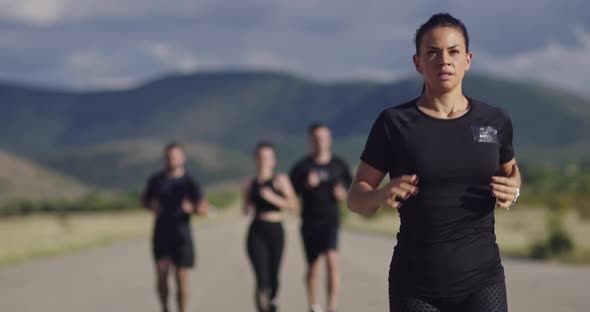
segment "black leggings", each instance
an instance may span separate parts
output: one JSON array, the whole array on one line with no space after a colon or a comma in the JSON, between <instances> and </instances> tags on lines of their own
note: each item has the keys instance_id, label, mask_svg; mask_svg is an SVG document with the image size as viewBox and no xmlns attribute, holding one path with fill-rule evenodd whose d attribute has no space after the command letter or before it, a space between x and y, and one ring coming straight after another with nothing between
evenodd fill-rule
<instances>
[{"instance_id":1,"label":"black leggings","mask_svg":"<svg viewBox=\"0 0 590 312\"><path fill-rule=\"evenodd\" d=\"M247 241L247 247L248 255L256 276L256 290L255 299L258 311L272 311L272 300L276 297L279 285L279 271L284 245L284 231L281 222L267 222L259 220L254 220L250 226Z\"/></svg>"},{"instance_id":2,"label":"black leggings","mask_svg":"<svg viewBox=\"0 0 590 312\"><path fill-rule=\"evenodd\" d=\"M471 294L465 296L449 298L426 298L402 294L394 290L390 289L390 312L444 312L448 311L459 312L508 312L507 304L506 287L503 281L485 287Z\"/></svg>"}]
</instances>

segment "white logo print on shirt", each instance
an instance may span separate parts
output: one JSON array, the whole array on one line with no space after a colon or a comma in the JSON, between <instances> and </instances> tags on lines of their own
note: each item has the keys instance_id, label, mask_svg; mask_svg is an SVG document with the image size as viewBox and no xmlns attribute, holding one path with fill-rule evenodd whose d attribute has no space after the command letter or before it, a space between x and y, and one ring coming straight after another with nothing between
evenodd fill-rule
<instances>
[{"instance_id":1,"label":"white logo print on shirt","mask_svg":"<svg viewBox=\"0 0 590 312\"><path fill-rule=\"evenodd\" d=\"M497 135L498 131L494 127L488 126L471 126L473 138L475 142L486 143L498 143Z\"/></svg>"}]
</instances>

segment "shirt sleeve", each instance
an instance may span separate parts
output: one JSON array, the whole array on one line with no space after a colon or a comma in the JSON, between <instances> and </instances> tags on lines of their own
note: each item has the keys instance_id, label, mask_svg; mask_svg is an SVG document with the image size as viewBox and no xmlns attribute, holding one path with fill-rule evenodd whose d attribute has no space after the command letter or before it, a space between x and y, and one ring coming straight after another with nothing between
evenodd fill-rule
<instances>
[{"instance_id":1,"label":"shirt sleeve","mask_svg":"<svg viewBox=\"0 0 590 312\"><path fill-rule=\"evenodd\" d=\"M350 172L350 168L348 165L348 163L341 159L342 182L347 189L350 188L350 187L352 183L352 177Z\"/></svg>"},{"instance_id":2,"label":"shirt sleeve","mask_svg":"<svg viewBox=\"0 0 590 312\"><path fill-rule=\"evenodd\" d=\"M291 170L289 174L290 179L294 189L297 194L301 194L304 188L304 177L305 173L303 169L303 167L301 163L297 163Z\"/></svg>"},{"instance_id":3,"label":"shirt sleeve","mask_svg":"<svg viewBox=\"0 0 590 312\"><path fill-rule=\"evenodd\" d=\"M504 120L503 126L499 129L499 133L498 133L500 141L500 164L504 164L508 162L514 158L515 154L513 144L513 131L512 122L510 118L504 113L505 122Z\"/></svg>"},{"instance_id":4,"label":"shirt sleeve","mask_svg":"<svg viewBox=\"0 0 590 312\"><path fill-rule=\"evenodd\" d=\"M189 199L195 204L196 204L201 201L202 197L203 199L203 194L201 185L197 179L191 177L189 181Z\"/></svg>"},{"instance_id":5,"label":"shirt sleeve","mask_svg":"<svg viewBox=\"0 0 590 312\"><path fill-rule=\"evenodd\" d=\"M142 195L142 200L144 203L156 198L156 176L153 176L148 179L146 186Z\"/></svg>"},{"instance_id":6,"label":"shirt sleeve","mask_svg":"<svg viewBox=\"0 0 590 312\"><path fill-rule=\"evenodd\" d=\"M392 142L390 130L385 112L382 112L375 121L371 129L364 148L360 158L362 161L374 168L384 173L390 172L389 171L392 159Z\"/></svg>"}]
</instances>

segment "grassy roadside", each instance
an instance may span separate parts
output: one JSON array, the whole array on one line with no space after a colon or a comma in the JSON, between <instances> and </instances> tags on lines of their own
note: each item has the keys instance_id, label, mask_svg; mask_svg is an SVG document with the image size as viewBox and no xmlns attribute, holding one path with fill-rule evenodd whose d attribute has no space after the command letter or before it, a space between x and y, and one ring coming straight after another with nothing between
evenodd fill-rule
<instances>
[{"instance_id":1,"label":"grassy roadside","mask_svg":"<svg viewBox=\"0 0 590 312\"><path fill-rule=\"evenodd\" d=\"M108 245L117 242L149 236L153 223L153 216L146 210L131 210L122 212L72 214L68 215L37 215L0 218L0 268L49 256L56 256L90 248ZM227 219L239 214L237 203L233 203L222 209L217 214L209 217L192 217L192 223L194 227L204 226L211 223Z\"/></svg>"},{"instance_id":2,"label":"grassy roadside","mask_svg":"<svg viewBox=\"0 0 590 312\"><path fill-rule=\"evenodd\" d=\"M509 211L497 210L496 215L496 229L497 241L503 255L521 258L528 257L532 245L547 235L548 231L546 210L538 207L522 207ZM550 261L577 264L590 264L590 220L583 220L577 216L575 211L571 211L565 218L565 228L573 239L575 248L571 254L561 256ZM399 219L396 213L384 213L377 217L367 218L348 212L344 221L344 226L350 230L389 236L394 240L399 228Z\"/></svg>"},{"instance_id":3,"label":"grassy roadside","mask_svg":"<svg viewBox=\"0 0 590 312\"><path fill-rule=\"evenodd\" d=\"M117 242L149 236L153 222L153 216L145 210L132 210L120 212L72 214L55 215L37 215L0 218L0 268L49 256L61 255L80 250L107 245ZM532 244L547 234L546 210L535 207L521 207L508 212L499 210L496 214L496 232L499 245L504 255L515 257L525 257L529 252ZM590 221L581 219L572 211L565 218L565 227L574 240L575 247L574 252L555 260L568 263L590 264ZM399 228L399 219L395 213L384 213L377 217L367 219L352 213L345 213L344 226L350 230L390 236L393 241ZM225 208L220 210L218 215L206 218L194 217L192 221L194 228L235 217L239 214L238 203L235 199Z\"/></svg>"}]
</instances>

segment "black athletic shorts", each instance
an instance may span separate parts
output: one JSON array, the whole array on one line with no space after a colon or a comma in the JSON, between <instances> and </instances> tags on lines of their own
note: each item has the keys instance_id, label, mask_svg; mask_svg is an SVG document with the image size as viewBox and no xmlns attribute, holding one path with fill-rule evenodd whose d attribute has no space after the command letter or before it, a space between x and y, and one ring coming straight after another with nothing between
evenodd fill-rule
<instances>
[{"instance_id":1,"label":"black athletic shorts","mask_svg":"<svg viewBox=\"0 0 590 312\"><path fill-rule=\"evenodd\" d=\"M153 240L153 256L156 261L167 259L173 262L175 266L180 267L192 268L195 263L195 254L193 240L190 238L179 239L155 238Z\"/></svg>"},{"instance_id":2,"label":"black athletic shorts","mask_svg":"<svg viewBox=\"0 0 590 312\"><path fill-rule=\"evenodd\" d=\"M339 222L303 222L301 229L301 233L306 256L307 264L314 262L322 254L330 250L337 250L338 244Z\"/></svg>"}]
</instances>

